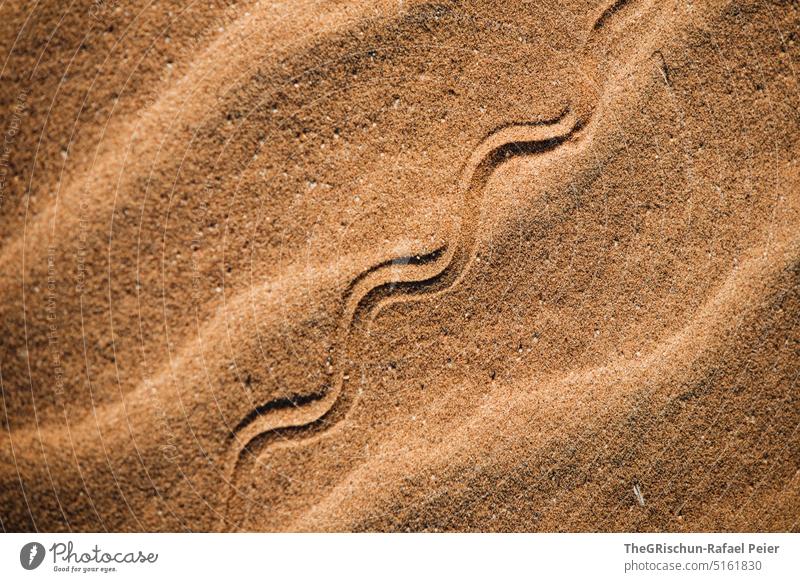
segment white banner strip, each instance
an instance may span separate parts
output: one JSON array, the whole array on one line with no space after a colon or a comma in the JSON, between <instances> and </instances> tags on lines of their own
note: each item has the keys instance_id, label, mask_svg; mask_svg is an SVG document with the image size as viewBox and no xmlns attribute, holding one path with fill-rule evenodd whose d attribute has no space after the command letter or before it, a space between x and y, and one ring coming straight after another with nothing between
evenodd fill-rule
<instances>
[{"instance_id":1,"label":"white banner strip","mask_svg":"<svg viewBox=\"0 0 800 582\"><path fill-rule=\"evenodd\" d=\"M558 580L569 579L594 580L800 580L800 534L6 534L0 535L0 580L165 580L207 579L239 580L242 575L262 580L363 580L371 582L387 580Z\"/></svg>"}]
</instances>

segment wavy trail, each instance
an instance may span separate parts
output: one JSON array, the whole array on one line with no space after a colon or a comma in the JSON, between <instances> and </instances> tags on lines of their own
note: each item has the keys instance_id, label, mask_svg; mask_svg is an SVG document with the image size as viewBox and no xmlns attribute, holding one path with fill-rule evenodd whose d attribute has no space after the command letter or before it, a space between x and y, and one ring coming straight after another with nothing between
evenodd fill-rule
<instances>
[{"instance_id":1,"label":"wavy trail","mask_svg":"<svg viewBox=\"0 0 800 582\"><path fill-rule=\"evenodd\" d=\"M413 300L449 289L464 275L471 260L478 230L480 209L486 185L493 171L510 159L547 153L576 138L592 117L597 103L591 103L579 116L574 107L569 107L551 120L511 124L494 130L477 146L464 166L459 186L464 198L462 210L453 227L451 242L426 254L394 258L367 269L349 284L343 296L345 306L336 344L334 361L337 369L331 383L309 394L273 399L251 410L237 425L231 435L231 447L235 450L229 471L231 490L228 500L228 514L236 494L247 496L236 487L255 467L261 454L269 447L279 443L304 440L331 429L345 418L356 401L349 378L346 358L352 338L365 331L368 316L382 304L407 298ZM593 22L585 48L590 49L597 36L615 16L629 7L631 0L614 0Z\"/></svg>"},{"instance_id":2,"label":"wavy trail","mask_svg":"<svg viewBox=\"0 0 800 582\"><path fill-rule=\"evenodd\" d=\"M253 470L261 454L272 445L282 441L304 440L332 428L346 417L356 398L347 372L346 361L351 338L365 331L369 316L379 305L406 297L415 300L450 288L464 275L472 257L478 228L480 207L487 182L494 171L505 162L514 158L542 154L553 150L575 137L585 125L569 108L552 120L510 125L496 130L481 142L465 165L460 186L464 199L462 211L454 226L453 241L427 254L390 259L367 270L353 280L344 292L344 310L335 359L337 369L332 384L310 394L273 399L254 409L243 418L232 432L231 439L235 452L230 473L231 492L227 510L238 491L237 485Z\"/></svg>"}]
</instances>

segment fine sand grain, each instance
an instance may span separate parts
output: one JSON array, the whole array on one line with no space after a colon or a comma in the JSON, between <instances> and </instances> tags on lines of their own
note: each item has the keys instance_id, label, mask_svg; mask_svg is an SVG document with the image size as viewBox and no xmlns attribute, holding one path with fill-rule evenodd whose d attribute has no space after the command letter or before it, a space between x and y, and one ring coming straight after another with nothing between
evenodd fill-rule
<instances>
[{"instance_id":1,"label":"fine sand grain","mask_svg":"<svg viewBox=\"0 0 800 582\"><path fill-rule=\"evenodd\" d=\"M0 5L2 52L0 192L0 528L7 531L275 531L799 531L800 516L800 5L788 0L652 0L468 1L135 2L128 0L51 1Z\"/></svg>"}]
</instances>

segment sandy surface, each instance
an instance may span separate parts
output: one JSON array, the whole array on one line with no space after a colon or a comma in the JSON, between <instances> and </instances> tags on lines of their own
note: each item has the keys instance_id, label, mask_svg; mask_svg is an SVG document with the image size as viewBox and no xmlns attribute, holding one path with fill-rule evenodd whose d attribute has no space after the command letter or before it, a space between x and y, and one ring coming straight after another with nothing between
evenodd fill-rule
<instances>
[{"instance_id":1,"label":"sandy surface","mask_svg":"<svg viewBox=\"0 0 800 582\"><path fill-rule=\"evenodd\" d=\"M788 1L571 0L532 2L160 2L48 0L40 3L4 2L0 8L2 133L0 199L0 526L4 530L97 530L798 531L800 525L800 6Z\"/></svg>"}]
</instances>

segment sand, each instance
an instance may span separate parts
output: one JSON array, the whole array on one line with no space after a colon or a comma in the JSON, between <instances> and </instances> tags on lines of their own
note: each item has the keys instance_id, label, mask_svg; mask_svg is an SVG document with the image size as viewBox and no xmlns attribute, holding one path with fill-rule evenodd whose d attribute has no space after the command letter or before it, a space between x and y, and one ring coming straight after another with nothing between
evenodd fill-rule
<instances>
[{"instance_id":1,"label":"sand","mask_svg":"<svg viewBox=\"0 0 800 582\"><path fill-rule=\"evenodd\" d=\"M570 0L563 2L167 2L51 1L1 4L3 156L0 160L0 388L0 528L10 531L800 531L800 38L800 7L789 1Z\"/></svg>"}]
</instances>

